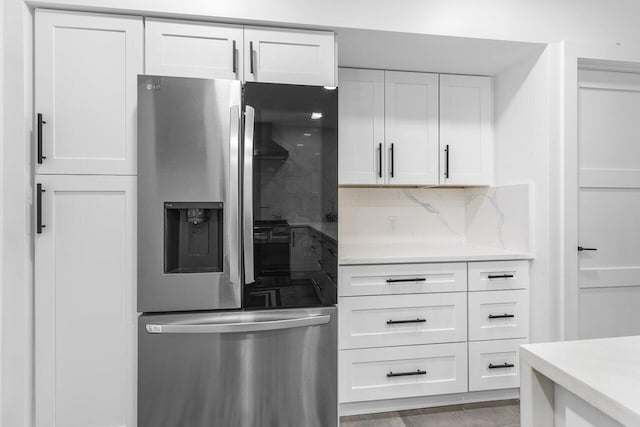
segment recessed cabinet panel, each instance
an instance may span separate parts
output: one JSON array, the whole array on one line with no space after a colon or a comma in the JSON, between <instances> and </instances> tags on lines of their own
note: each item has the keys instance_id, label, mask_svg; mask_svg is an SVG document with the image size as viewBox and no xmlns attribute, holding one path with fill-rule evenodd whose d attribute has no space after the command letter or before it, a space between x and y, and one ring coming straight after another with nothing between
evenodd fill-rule
<instances>
[{"instance_id":1,"label":"recessed cabinet panel","mask_svg":"<svg viewBox=\"0 0 640 427\"><path fill-rule=\"evenodd\" d=\"M146 64L146 74L168 76L189 77L219 79L242 79L243 61L243 30L241 26L146 18L145 22Z\"/></svg>"},{"instance_id":2,"label":"recessed cabinet panel","mask_svg":"<svg viewBox=\"0 0 640 427\"><path fill-rule=\"evenodd\" d=\"M384 135L384 71L340 68L339 73L339 158L339 184L347 185L383 184L386 176L386 169L383 157L385 152Z\"/></svg>"},{"instance_id":3,"label":"recessed cabinet panel","mask_svg":"<svg viewBox=\"0 0 640 427\"><path fill-rule=\"evenodd\" d=\"M469 341L515 338L528 337L529 321L528 290L509 290L503 291L469 292L468 303L469 335Z\"/></svg>"},{"instance_id":4,"label":"recessed cabinet panel","mask_svg":"<svg viewBox=\"0 0 640 427\"><path fill-rule=\"evenodd\" d=\"M37 174L136 174L136 112L137 74L143 73L143 18L45 10L35 10L35 113L43 115L37 124L34 139L41 148L43 159L35 165Z\"/></svg>"},{"instance_id":5,"label":"recessed cabinet panel","mask_svg":"<svg viewBox=\"0 0 640 427\"><path fill-rule=\"evenodd\" d=\"M499 389L519 387L519 346L527 343L528 339L516 339L512 340L501 340L469 342L469 391L475 391Z\"/></svg>"}]
</instances>

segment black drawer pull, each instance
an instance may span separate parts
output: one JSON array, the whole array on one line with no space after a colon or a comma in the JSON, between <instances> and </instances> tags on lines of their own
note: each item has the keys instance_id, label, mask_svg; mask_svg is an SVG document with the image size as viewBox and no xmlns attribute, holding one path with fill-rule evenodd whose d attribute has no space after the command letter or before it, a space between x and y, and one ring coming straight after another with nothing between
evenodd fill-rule
<instances>
[{"instance_id":1,"label":"black drawer pull","mask_svg":"<svg viewBox=\"0 0 640 427\"><path fill-rule=\"evenodd\" d=\"M390 371L387 375L388 378L392 377L409 376L421 375L425 375L428 373L425 371L423 371L419 369L418 370L411 372L399 372L395 373Z\"/></svg>"},{"instance_id":2,"label":"black drawer pull","mask_svg":"<svg viewBox=\"0 0 640 427\"><path fill-rule=\"evenodd\" d=\"M505 361L505 363L497 365L495 365L491 363L488 366L489 369L498 369L507 368L511 368L515 367L515 365L510 363L506 363Z\"/></svg>"},{"instance_id":3,"label":"black drawer pull","mask_svg":"<svg viewBox=\"0 0 640 427\"><path fill-rule=\"evenodd\" d=\"M42 184L38 183L36 187L36 234L42 234L42 229L46 227L42 222L42 194L46 191L42 188Z\"/></svg>"},{"instance_id":4,"label":"black drawer pull","mask_svg":"<svg viewBox=\"0 0 640 427\"><path fill-rule=\"evenodd\" d=\"M417 319L405 320L389 320L385 323L390 324L398 324L417 323L426 323L426 319L422 319L418 318Z\"/></svg>"},{"instance_id":5,"label":"black drawer pull","mask_svg":"<svg viewBox=\"0 0 640 427\"><path fill-rule=\"evenodd\" d=\"M513 318L516 316L513 314L505 314L507 313L499 315L489 314L488 318L490 319L507 318Z\"/></svg>"},{"instance_id":6,"label":"black drawer pull","mask_svg":"<svg viewBox=\"0 0 640 427\"><path fill-rule=\"evenodd\" d=\"M502 278L500 279L509 278L514 278L514 275L512 274L504 274L500 275L488 275L488 279L495 279Z\"/></svg>"},{"instance_id":7,"label":"black drawer pull","mask_svg":"<svg viewBox=\"0 0 640 427\"><path fill-rule=\"evenodd\" d=\"M409 282L421 282L426 281L426 278L409 278L405 279L387 279L386 282L389 283Z\"/></svg>"},{"instance_id":8,"label":"black drawer pull","mask_svg":"<svg viewBox=\"0 0 640 427\"><path fill-rule=\"evenodd\" d=\"M597 248L590 248L586 247L578 246L578 248L577 248L579 252L586 251L597 251Z\"/></svg>"},{"instance_id":9,"label":"black drawer pull","mask_svg":"<svg viewBox=\"0 0 640 427\"><path fill-rule=\"evenodd\" d=\"M43 114L38 112L37 117L37 163L42 164L44 159L47 157L43 155L43 132L42 125L47 123L43 119Z\"/></svg>"}]
</instances>

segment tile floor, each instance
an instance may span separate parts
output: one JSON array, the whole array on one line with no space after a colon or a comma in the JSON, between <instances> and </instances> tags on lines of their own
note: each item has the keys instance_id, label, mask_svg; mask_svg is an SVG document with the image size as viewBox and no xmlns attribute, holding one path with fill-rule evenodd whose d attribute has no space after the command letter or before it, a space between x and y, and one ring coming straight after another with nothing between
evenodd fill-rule
<instances>
[{"instance_id":1,"label":"tile floor","mask_svg":"<svg viewBox=\"0 0 640 427\"><path fill-rule=\"evenodd\" d=\"M519 400L507 400L505 401L487 402L423 409L344 417L341 418L340 427L508 427L519 426Z\"/></svg>"}]
</instances>

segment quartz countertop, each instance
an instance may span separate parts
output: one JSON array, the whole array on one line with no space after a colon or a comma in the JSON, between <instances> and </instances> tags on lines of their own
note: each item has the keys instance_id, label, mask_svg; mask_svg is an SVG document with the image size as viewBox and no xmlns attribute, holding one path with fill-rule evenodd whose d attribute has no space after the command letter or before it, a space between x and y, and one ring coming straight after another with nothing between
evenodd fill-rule
<instances>
[{"instance_id":1,"label":"quartz countertop","mask_svg":"<svg viewBox=\"0 0 640 427\"><path fill-rule=\"evenodd\" d=\"M532 259L531 254L490 247L461 243L433 243L429 244L419 243L392 243L388 244L341 244L339 248L339 265L390 264L436 262L453 262L476 261L503 260Z\"/></svg>"},{"instance_id":2,"label":"quartz countertop","mask_svg":"<svg viewBox=\"0 0 640 427\"><path fill-rule=\"evenodd\" d=\"M623 337L523 345L519 356L530 364L532 368L601 411L624 425L633 426L640 426L640 336Z\"/></svg>"}]
</instances>

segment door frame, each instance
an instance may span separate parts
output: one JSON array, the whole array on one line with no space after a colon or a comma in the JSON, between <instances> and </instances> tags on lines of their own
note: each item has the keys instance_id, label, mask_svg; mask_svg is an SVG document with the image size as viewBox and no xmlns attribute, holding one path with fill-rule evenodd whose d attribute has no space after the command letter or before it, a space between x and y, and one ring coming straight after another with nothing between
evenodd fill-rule
<instances>
[{"instance_id":1,"label":"door frame","mask_svg":"<svg viewBox=\"0 0 640 427\"><path fill-rule=\"evenodd\" d=\"M561 340L572 340L578 338L579 320L578 293L579 289L578 280L578 201L579 187L578 178L579 172L578 155L578 68L583 65L609 71L633 71L640 72L640 46L616 43L585 43L563 42L560 47L562 74L559 83L560 108L562 109L561 120L558 127L560 146L558 152L560 159L559 165L562 172L557 175L560 180L558 199L560 203L559 242L560 265L559 265L561 285L557 295L560 301L559 330Z\"/></svg>"}]
</instances>

